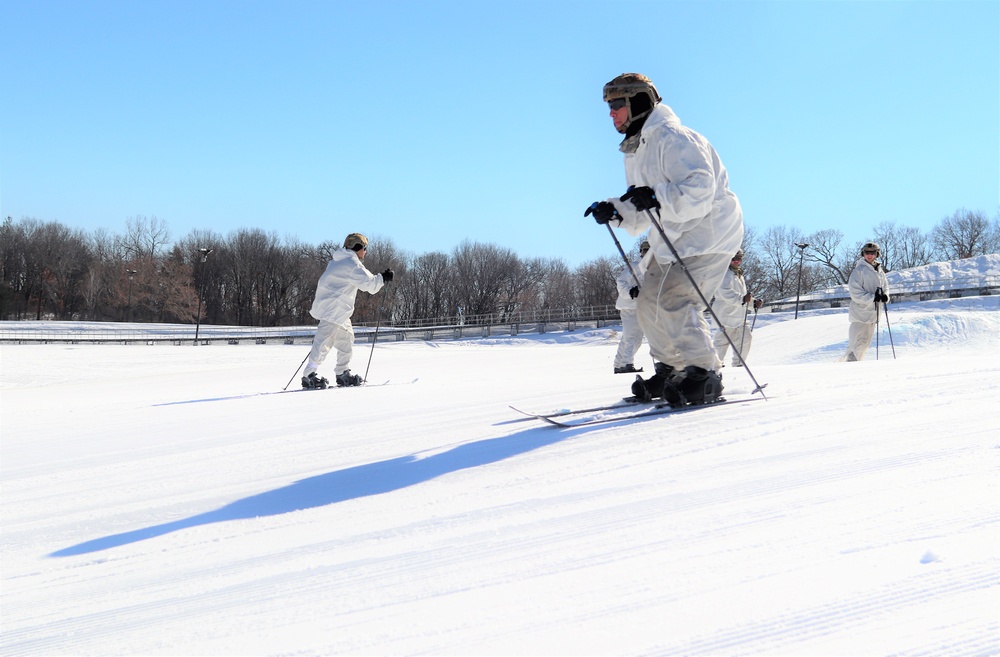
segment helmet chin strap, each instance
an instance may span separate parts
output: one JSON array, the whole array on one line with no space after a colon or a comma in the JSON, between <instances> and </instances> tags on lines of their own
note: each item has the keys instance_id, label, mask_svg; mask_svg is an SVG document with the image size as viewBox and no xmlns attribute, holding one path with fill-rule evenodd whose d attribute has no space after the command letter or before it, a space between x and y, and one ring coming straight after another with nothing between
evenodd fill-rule
<instances>
[{"instance_id":1,"label":"helmet chin strap","mask_svg":"<svg viewBox=\"0 0 1000 657\"><path fill-rule=\"evenodd\" d=\"M621 134L626 134L629 126L633 123L634 119L632 115L631 102L631 98L626 96L625 101L625 106L627 110L627 118L620 126L616 126L616 130Z\"/></svg>"},{"instance_id":2,"label":"helmet chin strap","mask_svg":"<svg viewBox=\"0 0 1000 657\"><path fill-rule=\"evenodd\" d=\"M654 99L648 91L644 90L640 90L629 96L624 97L627 114L627 119L623 122L621 126L616 126L616 130L621 134L629 136L637 132L638 128L630 130L638 122L649 116L659 101ZM634 111L635 106L639 106L639 112Z\"/></svg>"}]
</instances>

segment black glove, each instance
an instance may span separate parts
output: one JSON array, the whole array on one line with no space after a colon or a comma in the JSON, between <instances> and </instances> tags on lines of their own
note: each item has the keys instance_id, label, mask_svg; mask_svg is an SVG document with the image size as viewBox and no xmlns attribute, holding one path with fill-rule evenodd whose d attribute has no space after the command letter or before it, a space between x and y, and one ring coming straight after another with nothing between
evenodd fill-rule
<instances>
[{"instance_id":1,"label":"black glove","mask_svg":"<svg viewBox=\"0 0 1000 657\"><path fill-rule=\"evenodd\" d=\"M638 211L644 211L661 207L656 198L654 190L646 186L640 187L630 186L627 192L619 198L622 202L631 201Z\"/></svg>"},{"instance_id":2,"label":"black glove","mask_svg":"<svg viewBox=\"0 0 1000 657\"><path fill-rule=\"evenodd\" d=\"M394 274L391 269L386 269L382 274L383 280L386 284L393 280Z\"/></svg>"},{"instance_id":3,"label":"black glove","mask_svg":"<svg viewBox=\"0 0 1000 657\"><path fill-rule=\"evenodd\" d=\"M743 304L750 302L752 298L752 294L748 292L743 298L742 303Z\"/></svg>"},{"instance_id":4,"label":"black glove","mask_svg":"<svg viewBox=\"0 0 1000 657\"><path fill-rule=\"evenodd\" d=\"M754 306L755 310L761 308L763 304L763 300L761 299L755 299L754 302Z\"/></svg>"},{"instance_id":5,"label":"black glove","mask_svg":"<svg viewBox=\"0 0 1000 657\"><path fill-rule=\"evenodd\" d=\"M640 289L638 286L634 286L629 289L629 294L630 298L635 299L639 296Z\"/></svg>"},{"instance_id":6,"label":"black glove","mask_svg":"<svg viewBox=\"0 0 1000 657\"><path fill-rule=\"evenodd\" d=\"M621 217L612 203L605 201L592 203L585 212L585 217L592 214L598 224L607 225L611 220L619 219L620 221Z\"/></svg>"},{"instance_id":7,"label":"black glove","mask_svg":"<svg viewBox=\"0 0 1000 657\"><path fill-rule=\"evenodd\" d=\"M889 299L887 295L883 292L882 292L878 294L880 295L878 300L882 303L888 303Z\"/></svg>"}]
</instances>

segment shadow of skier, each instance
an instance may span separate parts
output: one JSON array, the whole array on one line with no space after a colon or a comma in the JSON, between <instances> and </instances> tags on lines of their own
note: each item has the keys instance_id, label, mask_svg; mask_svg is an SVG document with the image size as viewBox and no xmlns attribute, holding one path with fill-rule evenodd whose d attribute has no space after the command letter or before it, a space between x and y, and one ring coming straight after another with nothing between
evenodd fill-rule
<instances>
[{"instance_id":1,"label":"shadow of skier","mask_svg":"<svg viewBox=\"0 0 1000 657\"><path fill-rule=\"evenodd\" d=\"M334 504L349 500L396 491L451 473L496 462L565 440L576 433L552 431L546 428L534 428L516 434L463 444L446 451L423 458L413 455L357 466L302 479L284 487L243 498L212 511L175 521L91 540L53 552L49 557L66 557L96 552L145 540L188 528L220 522L276 515Z\"/></svg>"}]
</instances>

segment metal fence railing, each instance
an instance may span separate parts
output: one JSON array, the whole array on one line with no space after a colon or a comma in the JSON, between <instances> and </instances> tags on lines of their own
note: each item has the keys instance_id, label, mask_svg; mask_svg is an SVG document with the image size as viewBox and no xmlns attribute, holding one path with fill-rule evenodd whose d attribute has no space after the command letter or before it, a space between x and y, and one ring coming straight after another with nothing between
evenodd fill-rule
<instances>
[{"instance_id":1,"label":"metal fence railing","mask_svg":"<svg viewBox=\"0 0 1000 657\"><path fill-rule=\"evenodd\" d=\"M184 324L59 321L0 321L0 344L42 344L49 343L138 344L295 344L311 342L315 334L316 326L270 327L219 326L202 324L197 327ZM619 313L612 305L574 309L563 309L528 312L497 313L471 316L456 315L452 317L406 322L383 322L378 329L378 341L463 339L469 337L514 336L524 333L540 333L606 325L620 321ZM375 339L375 324L355 324L356 341L370 342Z\"/></svg>"},{"instance_id":2,"label":"metal fence railing","mask_svg":"<svg viewBox=\"0 0 1000 657\"><path fill-rule=\"evenodd\" d=\"M173 324L60 321L0 321L0 343L13 344L68 343L121 344L300 344L312 342L316 326L266 327L219 326L201 324L196 333L195 325ZM468 315L457 314L447 317L383 322L378 330L378 341L427 340L453 340L473 337L480 338L599 327L620 322L619 312L613 305L576 308L561 308ZM897 288L890 283L890 294L893 303L941 298L1000 294L1000 275L980 276L906 282ZM850 300L845 285L801 295L798 307L803 310L846 307ZM793 297L765 303L764 311L781 312L794 310L797 304ZM376 327L372 324L355 324L356 341L372 342Z\"/></svg>"}]
</instances>

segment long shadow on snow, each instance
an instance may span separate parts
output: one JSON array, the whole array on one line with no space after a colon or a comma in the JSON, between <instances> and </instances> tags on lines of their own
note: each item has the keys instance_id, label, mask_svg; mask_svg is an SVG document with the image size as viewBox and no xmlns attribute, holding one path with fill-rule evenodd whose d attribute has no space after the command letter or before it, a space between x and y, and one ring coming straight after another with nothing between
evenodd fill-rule
<instances>
[{"instance_id":1,"label":"long shadow on snow","mask_svg":"<svg viewBox=\"0 0 1000 657\"><path fill-rule=\"evenodd\" d=\"M447 451L424 458L412 455L335 471L300 480L284 487L243 498L218 509L183 519L91 540L50 553L49 557L67 557L100 551L149 539L187 528L219 522L277 515L400 490L453 472L496 462L553 444L572 436L576 432L555 432L545 428L533 428L513 435L482 440L457 446Z\"/></svg>"}]
</instances>

